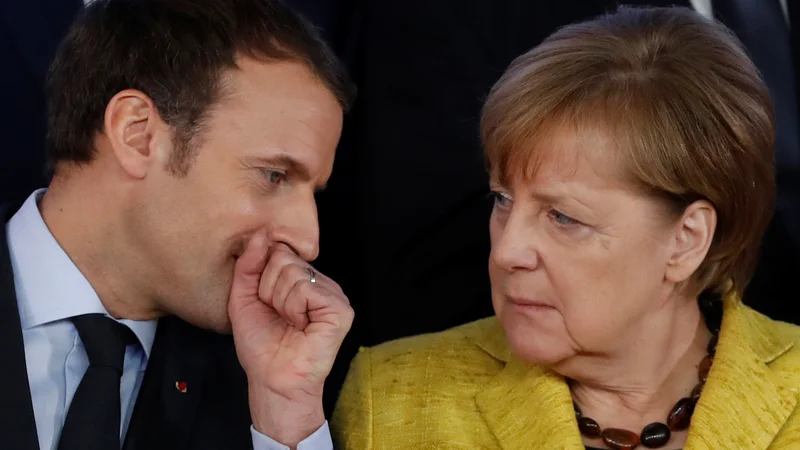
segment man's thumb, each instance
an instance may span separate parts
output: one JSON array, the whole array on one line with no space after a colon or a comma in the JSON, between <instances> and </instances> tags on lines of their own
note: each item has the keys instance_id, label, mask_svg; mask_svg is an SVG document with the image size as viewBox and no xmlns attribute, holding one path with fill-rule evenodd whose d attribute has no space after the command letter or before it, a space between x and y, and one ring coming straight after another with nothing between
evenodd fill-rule
<instances>
[{"instance_id":1,"label":"man's thumb","mask_svg":"<svg viewBox=\"0 0 800 450\"><path fill-rule=\"evenodd\" d=\"M261 233L256 233L250 239L244 252L237 260L235 264L233 280L230 293L230 302L232 303L243 300L257 298L258 294L261 277L266 265L268 248L267 239L265 235Z\"/></svg>"}]
</instances>

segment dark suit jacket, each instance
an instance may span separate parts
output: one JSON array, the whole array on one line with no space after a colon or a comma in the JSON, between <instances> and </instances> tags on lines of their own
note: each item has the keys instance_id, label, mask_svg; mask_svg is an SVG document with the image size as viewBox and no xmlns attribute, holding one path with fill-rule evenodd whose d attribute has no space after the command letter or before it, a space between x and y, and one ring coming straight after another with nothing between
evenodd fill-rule
<instances>
[{"instance_id":1,"label":"dark suit jacket","mask_svg":"<svg viewBox=\"0 0 800 450\"><path fill-rule=\"evenodd\" d=\"M3 141L0 147L0 204L5 203L21 204L31 191L48 184L48 176L45 170L46 152L46 103L44 93L45 78L58 44L65 35L74 15L82 8L83 0L5 0L0 3L0 93L0 122L3 128Z\"/></svg>"},{"instance_id":2,"label":"dark suit jacket","mask_svg":"<svg viewBox=\"0 0 800 450\"><path fill-rule=\"evenodd\" d=\"M129 426L124 448L128 450L231 449L251 449L250 418L245 374L238 362L231 337L201 330L173 317L160 320L149 362ZM18 450L38 449L38 443L27 374L23 341L5 226L10 214L0 211L0 277L0 351L3 355L3 367L0 371L0 447ZM186 392L182 393L175 387L180 380L186 383Z\"/></svg>"}]
</instances>

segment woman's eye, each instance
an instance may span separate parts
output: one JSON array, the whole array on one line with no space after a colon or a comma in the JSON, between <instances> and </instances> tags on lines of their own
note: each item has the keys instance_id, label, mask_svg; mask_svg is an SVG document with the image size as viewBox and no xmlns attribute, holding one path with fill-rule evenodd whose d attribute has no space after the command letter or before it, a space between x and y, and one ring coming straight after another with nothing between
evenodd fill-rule
<instances>
[{"instance_id":1,"label":"woman's eye","mask_svg":"<svg viewBox=\"0 0 800 450\"><path fill-rule=\"evenodd\" d=\"M509 195L498 191L491 191L490 194L494 202L495 206L503 208L507 208L512 204L513 200Z\"/></svg>"},{"instance_id":2,"label":"woman's eye","mask_svg":"<svg viewBox=\"0 0 800 450\"><path fill-rule=\"evenodd\" d=\"M581 224L578 221L557 210L552 209L549 214L552 220L553 220L559 225L566 226L570 225Z\"/></svg>"},{"instance_id":3,"label":"woman's eye","mask_svg":"<svg viewBox=\"0 0 800 450\"><path fill-rule=\"evenodd\" d=\"M285 181L286 181L286 174L282 172L274 170L265 169L264 172L266 178L269 183L278 185Z\"/></svg>"}]
</instances>

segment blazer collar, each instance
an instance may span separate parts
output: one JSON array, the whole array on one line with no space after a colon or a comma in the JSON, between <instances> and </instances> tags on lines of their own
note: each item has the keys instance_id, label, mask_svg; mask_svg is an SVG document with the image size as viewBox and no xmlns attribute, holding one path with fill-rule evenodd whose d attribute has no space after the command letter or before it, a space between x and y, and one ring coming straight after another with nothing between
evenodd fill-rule
<instances>
[{"instance_id":1,"label":"blazer collar","mask_svg":"<svg viewBox=\"0 0 800 450\"><path fill-rule=\"evenodd\" d=\"M487 425L503 449L520 449L525 448L579 450L584 449L577 425L568 388L562 377L539 366L530 366L514 357L497 376L481 391L476 395L477 406Z\"/></svg>"},{"instance_id":2,"label":"blazer collar","mask_svg":"<svg viewBox=\"0 0 800 450\"><path fill-rule=\"evenodd\" d=\"M483 390L476 394L477 406L487 425L503 449L531 448L577 450L585 449L577 427L569 389L561 376L541 366L528 364L513 356L507 344L505 333L497 320L492 317L490 326L482 328L475 340L476 344L494 358L507 364Z\"/></svg>"},{"instance_id":3,"label":"blazer collar","mask_svg":"<svg viewBox=\"0 0 800 450\"><path fill-rule=\"evenodd\" d=\"M770 367L771 363L790 350L794 343L779 333L779 324L744 306L736 295L728 294L724 300L723 318L714 365L693 417L685 449L745 448L755 450L763 450L767 448L796 407L798 391L781 372ZM502 448L541 448L584 449L577 427L569 391L562 377L543 367L526 364L511 354L502 328L494 318L493 323L474 338L476 344L495 359L506 363L504 369L475 397L478 409Z\"/></svg>"},{"instance_id":4,"label":"blazer collar","mask_svg":"<svg viewBox=\"0 0 800 450\"><path fill-rule=\"evenodd\" d=\"M726 448L742 448L761 450L768 448L797 405L797 388L780 371L769 366L792 348L794 343L779 332L780 324L744 306L735 295L729 294L724 303L724 314L714 363L693 417L685 449Z\"/></svg>"}]
</instances>

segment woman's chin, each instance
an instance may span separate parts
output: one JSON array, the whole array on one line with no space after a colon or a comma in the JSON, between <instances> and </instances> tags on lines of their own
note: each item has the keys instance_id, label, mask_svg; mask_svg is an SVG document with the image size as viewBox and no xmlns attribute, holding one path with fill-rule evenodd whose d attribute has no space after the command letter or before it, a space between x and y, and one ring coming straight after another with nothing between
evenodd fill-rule
<instances>
[{"instance_id":1,"label":"woman's chin","mask_svg":"<svg viewBox=\"0 0 800 450\"><path fill-rule=\"evenodd\" d=\"M568 340L558 336L550 330L535 329L517 324L503 324L509 346L515 356L527 362L547 366L552 366L574 355L574 350L567 344Z\"/></svg>"}]
</instances>

